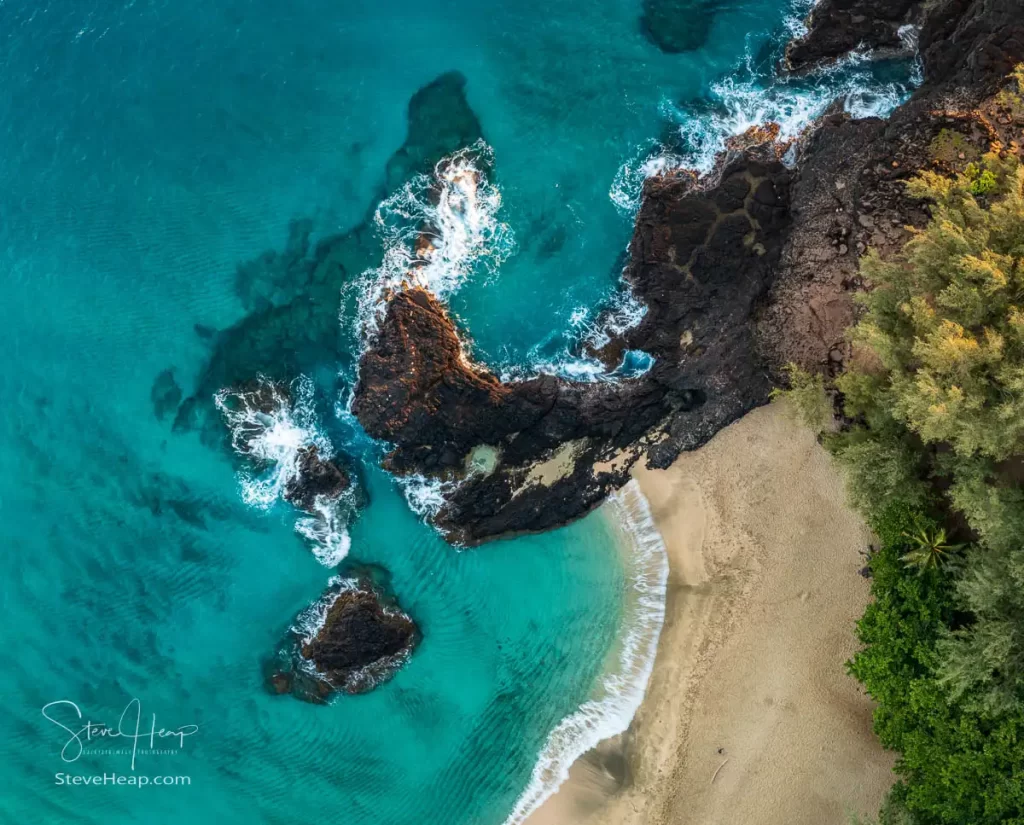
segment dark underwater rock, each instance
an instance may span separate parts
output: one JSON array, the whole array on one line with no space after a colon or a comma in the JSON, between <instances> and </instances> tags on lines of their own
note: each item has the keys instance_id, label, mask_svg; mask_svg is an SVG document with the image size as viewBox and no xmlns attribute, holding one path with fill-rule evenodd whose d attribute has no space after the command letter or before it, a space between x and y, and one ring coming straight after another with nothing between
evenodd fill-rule
<instances>
[{"instance_id":1,"label":"dark underwater rock","mask_svg":"<svg viewBox=\"0 0 1024 825\"><path fill-rule=\"evenodd\" d=\"M409 126L406 140L386 164L385 183L369 205L365 219L352 230L311 243L311 222L299 219L291 222L285 251L270 251L239 265L235 284L248 314L215 337L212 353L196 384L195 391L180 407L174 422L176 431L202 427L205 440L214 445L223 438L220 423L211 413L210 399L221 388L246 382L258 373L283 382L327 364L334 370L352 346L338 322L340 294L345 283L380 263L380 248L371 223L377 204L415 174L429 172L442 158L483 138L479 122L465 98L465 78L458 72L448 72L417 91L410 100L408 111Z\"/></svg>"},{"instance_id":2,"label":"dark underwater rock","mask_svg":"<svg viewBox=\"0 0 1024 825\"><path fill-rule=\"evenodd\" d=\"M336 579L321 599L300 617L289 642L276 663L271 663L266 674L268 691L277 694L292 693L296 698L322 704L335 691L351 694L365 693L392 677L408 659L420 638L418 629L412 619L398 608L394 600L367 576L356 578Z\"/></svg>"},{"instance_id":3,"label":"dark underwater rock","mask_svg":"<svg viewBox=\"0 0 1024 825\"><path fill-rule=\"evenodd\" d=\"M703 47L709 39L720 0L643 0L640 22L641 31L654 44L665 53L683 53L697 50Z\"/></svg>"},{"instance_id":4,"label":"dark underwater rock","mask_svg":"<svg viewBox=\"0 0 1024 825\"><path fill-rule=\"evenodd\" d=\"M466 77L459 72L452 71L442 75L416 92L410 101L408 109L408 134L403 146L394 153L387 163L386 176L388 194L400 187L413 175L429 171L441 158L463 148L470 146L483 137L481 126L475 114L468 104L465 94Z\"/></svg>"},{"instance_id":5,"label":"dark underwater rock","mask_svg":"<svg viewBox=\"0 0 1024 825\"><path fill-rule=\"evenodd\" d=\"M174 368L168 368L159 373L154 381L151 391L151 399L156 417L161 420L176 410L182 398L183 393L174 376Z\"/></svg>"},{"instance_id":6,"label":"dark underwater rock","mask_svg":"<svg viewBox=\"0 0 1024 825\"><path fill-rule=\"evenodd\" d=\"M820 0L806 20L807 34L787 44L784 61L785 66L792 71L801 71L823 63L833 61L858 48L894 54L901 51L909 53L911 44L900 37L900 27L917 21L923 0Z\"/></svg>"}]
</instances>

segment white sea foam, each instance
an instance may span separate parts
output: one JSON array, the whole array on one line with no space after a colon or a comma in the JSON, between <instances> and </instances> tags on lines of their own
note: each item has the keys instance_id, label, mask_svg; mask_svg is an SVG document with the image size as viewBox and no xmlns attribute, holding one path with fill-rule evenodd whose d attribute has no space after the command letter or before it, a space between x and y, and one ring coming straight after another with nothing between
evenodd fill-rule
<instances>
[{"instance_id":1,"label":"white sea foam","mask_svg":"<svg viewBox=\"0 0 1024 825\"><path fill-rule=\"evenodd\" d=\"M616 291L609 300L607 310L600 315L600 322L587 328L583 338L593 349L600 349L609 343L612 339L620 336L640 323L648 311L647 305L636 298L628 284L623 280Z\"/></svg>"},{"instance_id":2,"label":"white sea foam","mask_svg":"<svg viewBox=\"0 0 1024 825\"><path fill-rule=\"evenodd\" d=\"M655 525L646 501L635 480L631 482L611 497L608 504L631 543L630 584L621 639L610 666L602 677L591 698L558 725L548 737L527 787L517 801L504 825L519 825L567 780L572 762L605 739L620 734L627 729L642 701L653 667L664 617L668 564L667 552Z\"/></svg>"},{"instance_id":3,"label":"white sea foam","mask_svg":"<svg viewBox=\"0 0 1024 825\"><path fill-rule=\"evenodd\" d=\"M786 140L796 138L837 99L842 100L844 109L855 117L887 116L911 91L911 77L906 83L878 81L871 75L870 56L865 53L853 53L831 66L823 68L805 77L781 76L766 86L754 78L740 79L731 75L712 85L710 111L696 115L683 111L679 112L681 139L691 149L687 153L688 166L704 174L712 169L717 153L723 149L727 139L770 121L780 124L780 139Z\"/></svg>"},{"instance_id":4,"label":"white sea foam","mask_svg":"<svg viewBox=\"0 0 1024 825\"><path fill-rule=\"evenodd\" d=\"M299 640L301 645L305 645L311 642L324 626L328 612L343 592L355 590L358 586L358 580L336 576L328 580L328 590L323 596L304 610L296 617L295 622L290 629Z\"/></svg>"},{"instance_id":5,"label":"white sea foam","mask_svg":"<svg viewBox=\"0 0 1024 825\"><path fill-rule=\"evenodd\" d=\"M605 307L593 320L589 308L577 306L571 313L568 326L572 332L571 341L562 352L554 357L540 355L543 344L531 350L530 368L506 367L501 380L523 379L542 374L551 374L571 380L586 382L613 381L623 377L633 377L644 372L653 365L653 360L630 359L630 363L624 363L614 370L609 370L606 365L594 357L575 354L583 350L598 350L640 323L647 311L647 306L636 298L629 286L624 281L604 300Z\"/></svg>"},{"instance_id":6,"label":"white sea foam","mask_svg":"<svg viewBox=\"0 0 1024 825\"><path fill-rule=\"evenodd\" d=\"M430 519L438 513L446 502L447 498L454 490L457 485L457 481L447 481L429 478L419 474L405 476L397 476L396 480L410 508L419 516L424 519Z\"/></svg>"},{"instance_id":7,"label":"white sea foam","mask_svg":"<svg viewBox=\"0 0 1024 825\"><path fill-rule=\"evenodd\" d=\"M314 447L323 459L333 457L333 447L320 427L314 408L314 385L308 377L302 376L288 388L259 375L254 388L245 390L222 389L215 396L215 402L229 428L233 448L251 461L251 465L241 470L239 476L242 498L248 505L267 510L283 498L288 486L300 477L302 450ZM314 501L314 512L297 520L295 530L308 540L315 557L325 566L334 567L344 559L351 547L347 524L351 509L351 492L336 499L319 496Z\"/></svg>"},{"instance_id":8,"label":"white sea foam","mask_svg":"<svg viewBox=\"0 0 1024 825\"><path fill-rule=\"evenodd\" d=\"M330 456L334 450L318 426L313 405L313 384L306 376L301 377L288 389L259 375L255 388L244 391L225 389L215 395L215 403L229 427L232 445L237 452L250 458L259 466L258 470L245 469L240 474L243 498L247 504L266 510L282 497L287 485L299 477L301 449L315 445L322 456Z\"/></svg>"},{"instance_id":9,"label":"white sea foam","mask_svg":"<svg viewBox=\"0 0 1024 825\"><path fill-rule=\"evenodd\" d=\"M314 555L320 563L329 568L337 567L347 556L351 546L351 540L347 528L348 519L353 507L350 502L354 488L350 487L342 497L349 500L343 503L338 499L333 499L320 495L315 497L312 515L300 517L295 524L295 530L308 541Z\"/></svg>"},{"instance_id":10,"label":"white sea foam","mask_svg":"<svg viewBox=\"0 0 1024 825\"><path fill-rule=\"evenodd\" d=\"M809 32L805 22L807 17L820 0L799 0L793 4L789 14L785 18L783 23L788 35L787 41L803 37Z\"/></svg>"},{"instance_id":11,"label":"white sea foam","mask_svg":"<svg viewBox=\"0 0 1024 825\"><path fill-rule=\"evenodd\" d=\"M482 140L439 161L431 174L417 175L380 204L375 213L374 222L383 246L383 258L380 266L363 274L355 286L358 291L359 319L364 337L375 328L381 310L384 293L405 283L425 287L441 300L446 300L476 272L494 273L515 248L514 236L509 227L496 218L502 202L500 189L487 179L486 172L493 160L491 148Z\"/></svg>"},{"instance_id":12,"label":"white sea foam","mask_svg":"<svg viewBox=\"0 0 1024 825\"><path fill-rule=\"evenodd\" d=\"M614 177L608 196L623 215L631 217L639 210L644 182L650 177L687 167L688 162L686 157L665 147L661 142L651 140L639 146L631 158L622 164Z\"/></svg>"},{"instance_id":13,"label":"white sea foam","mask_svg":"<svg viewBox=\"0 0 1024 825\"><path fill-rule=\"evenodd\" d=\"M858 50L832 64L798 77L783 74L767 78L760 76L754 65L753 48L748 45L742 64L730 75L712 85L706 104L697 109L664 101L661 108L669 118L678 121L680 144L676 149L653 141L638 147L632 158L623 164L611 185L609 197L625 214L632 216L639 208L644 182L648 177L681 168L707 173L713 168L717 154L723 150L727 139L770 121L779 123L781 140L795 139L836 100L841 100L845 110L855 117L886 116L922 81L920 61L915 62L904 81L878 79L872 72L872 54ZM789 35L799 37L806 33L804 19L816 3L798 2L785 23ZM916 49L916 30L911 25L900 29L901 39L909 49Z\"/></svg>"}]
</instances>

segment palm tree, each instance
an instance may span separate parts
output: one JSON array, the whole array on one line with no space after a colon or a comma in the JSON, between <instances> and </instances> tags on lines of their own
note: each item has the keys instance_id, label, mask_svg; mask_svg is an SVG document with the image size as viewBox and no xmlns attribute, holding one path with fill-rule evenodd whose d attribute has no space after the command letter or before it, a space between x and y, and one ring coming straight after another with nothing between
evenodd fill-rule
<instances>
[{"instance_id":1,"label":"palm tree","mask_svg":"<svg viewBox=\"0 0 1024 825\"><path fill-rule=\"evenodd\" d=\"M903 536L907 539L912 548L902 555L902 561L906 564L918 568L918 572L922 573L930 569L939 569L948 559L950 555L959 551L965 545L948 543L945 529L940 527L930 530L924 527L920 527L912 533L904 532Z\"/></svg>"}]
</instances>

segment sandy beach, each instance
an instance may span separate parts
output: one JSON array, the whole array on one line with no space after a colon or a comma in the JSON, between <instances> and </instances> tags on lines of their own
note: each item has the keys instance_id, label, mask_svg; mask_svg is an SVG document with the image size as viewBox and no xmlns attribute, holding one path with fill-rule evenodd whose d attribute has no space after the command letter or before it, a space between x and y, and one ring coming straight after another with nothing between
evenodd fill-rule
<instances>
[{"instance_id":1,"label":"sandy beach","mask_svg":"<svg viewBox=\"0 0 1024 825\"><path fill-rule=\"evenodd\" d=\"M563 787L526 821L534 825L848 825L850 812L875 814L892 780L892 756L883 752L871 732L871 703L842 665L857 647L852 628L868 600L868 582L857 574L871 535L859 517L846 507L841 479L810 432L791 418L780 404L755 410L716 436L706 447L682 456L668 471L635 470L634 477L646 497L669 554L670 568L665 619L654 668L643 703L627 733L605 742L577 761Z\"/></svg>"}]
</instances>

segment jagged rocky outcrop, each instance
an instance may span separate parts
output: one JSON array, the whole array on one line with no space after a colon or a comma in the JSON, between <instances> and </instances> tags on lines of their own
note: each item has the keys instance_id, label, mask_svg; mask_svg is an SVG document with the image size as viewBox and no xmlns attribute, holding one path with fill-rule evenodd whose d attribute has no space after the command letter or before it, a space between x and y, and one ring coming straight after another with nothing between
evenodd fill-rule
<instances>
[{"instance_id":1,"label":"jagged rocky outcrop","mask_svg":"<svg viewBox=\"0 0 1024 825\"><path fill-rule=\"evenodd\" d=\"M336 579L320 601L300 616L277 660L269 664L266 675L268 689L275 694L290 694L304 701L323 704L335 691L350 694L365 693L393 676L408 659L419 640L419 631L413 620L368 575L355 578Z\"/></svg>"},{"instance_id":2,"label":"jagged rocky outcrop","mask_svg":"<svg viewBox=\"0 0 1024 825\"><path fill-rule=\"evenodd\" d=\"M783 64L791 71L802 71L839 58L858 48L871 51L880 55L892 56L902 52L909 53L914 40L901 28L917 23L920 19L924 0L819 0L805 22L808 32L787 45Z\"/></svg>"},{"instance_id":3,"label":"jagged rocky outcrop","mask_svg":"<svg viewBox=\"0 0 1024 825\"><path fill-rule=\"evenodd\" d=\"M1010 69L1024 59L1024 0L947 0L927 8L919 38L925 81L909 100L887 118L853 119L837 110L826 115L801 140L792 196L793 225L787 237L773 291L757 325L760 349L772 364L796 363L807 369L836 373L851 354L844 332L855 317L854 293L863 287L858 272L858 260L870 247L885 256L899 250L909 237L908 227L922 227L928 218L927 205L907 196L905 182L924 169L960 170L995 146L1018 152L1022 125L1002 112L994 97Z\"/></svg>"},{"instance_id":4,"label":"jagged rocky outcrop","mask_svg":"<svg viewBox=\"0 0 1024 825\"><path fill-rule=\"evenodd\" d=\"M504 534L547 529L583 514L628 477L629 466L644 453L657 466L666 466L683 450L699 446L725 425L766 400L771 384L754 345L754 312L769 288L788 219L790 172L768 152L763 160L754 150L729 159L714 186L703 186L687 173L649 180L630 250L631 260L625 274L635 294L649 306L643 322L610 348L642 350L655 357L654 367L644 376L613 383L581 383L549 375L507 383L467 359L456 327L443 305L422 288L401 289L388 297L384 316L362 360L352 410L369 434L395 445L385 463L391 471L462 480L434 520L454 541L472 544Z\"/></svg>"},{"instance_id":5,"label":"jagged rocky outcrop","mask_svg":"<svg viewBox=\"0 0 1024 825\"><path fill-rule=\"evenodd\" d=\"M320 456L318 446L310 445L299 450L298 469L297 475L286 483L283 495L284 499L300 509L311 513L316 512L317 499L337 500L352 486L348 473L333 459Z\"/></svg>"},{"instance_id":6,"label":"jagged rocky outcrop","mask_svg":"<svg viewBox=\"0 0 1024 825\"><path fill-rule=\"evenodd\" d=\"M295 400L289 385L262 378L218 393L217 403L227 422L232 444L237 453L250 459L262 470L271 460L262 449L268 432L281 422L295 420ZM310 442L298 448L294 471L285 482L282 494L284 499L305 512L315 514L329 502L336 502L349 490L352 482L348 471L334 457L322 455L320 447L313 442L314 434L309 432Z\"/></svg>"},{"instance_id":7,"label":"jagged rocky outcrop","mask_svg":"<svg viewBox=\"0 0 1024 825\"><path fill-rule=\"evenodd\" d=\"M855 120L836 109L800 140L796 170L784 167L774 130L754 131L731 143L711 177L674 172L647 181L624 277L648 311L641 323L604 347L598 355L613 364L629 349L653 355L654 365L646 375L616 384L583 384L549 376L504 383L465 356L457 328L442 305L422 289L397 290L389 299L380 328L363 357L353 410L370 434L393 443L386 463L393 471L457 481L434 520L452 540L471 544L504 534L545 529L583 514L628 477L628 466L638 460L665 467L682 451L700 446L727 423L767 400L769 389L786 362L836 371L848 355L843 332L854 316L853 294L860 286L856 260L869 246L885 254L903 245L907 229L928 219L926 206L907 197L904 181L937 162L936 146L960 133L970 153L1013 144L982 110L1007 71L1024 58L1022 0L948 0L925 10L920 38L925 84L888 120ZM896 32L917 10L916 4L892 4L870 18L871 2L824 5L808 37L820 44L815 62L853 47L815 33L835 14L886 21L885 32ZM869 46L887 44L879 28Z\"/></svg>"}]
</instances>

